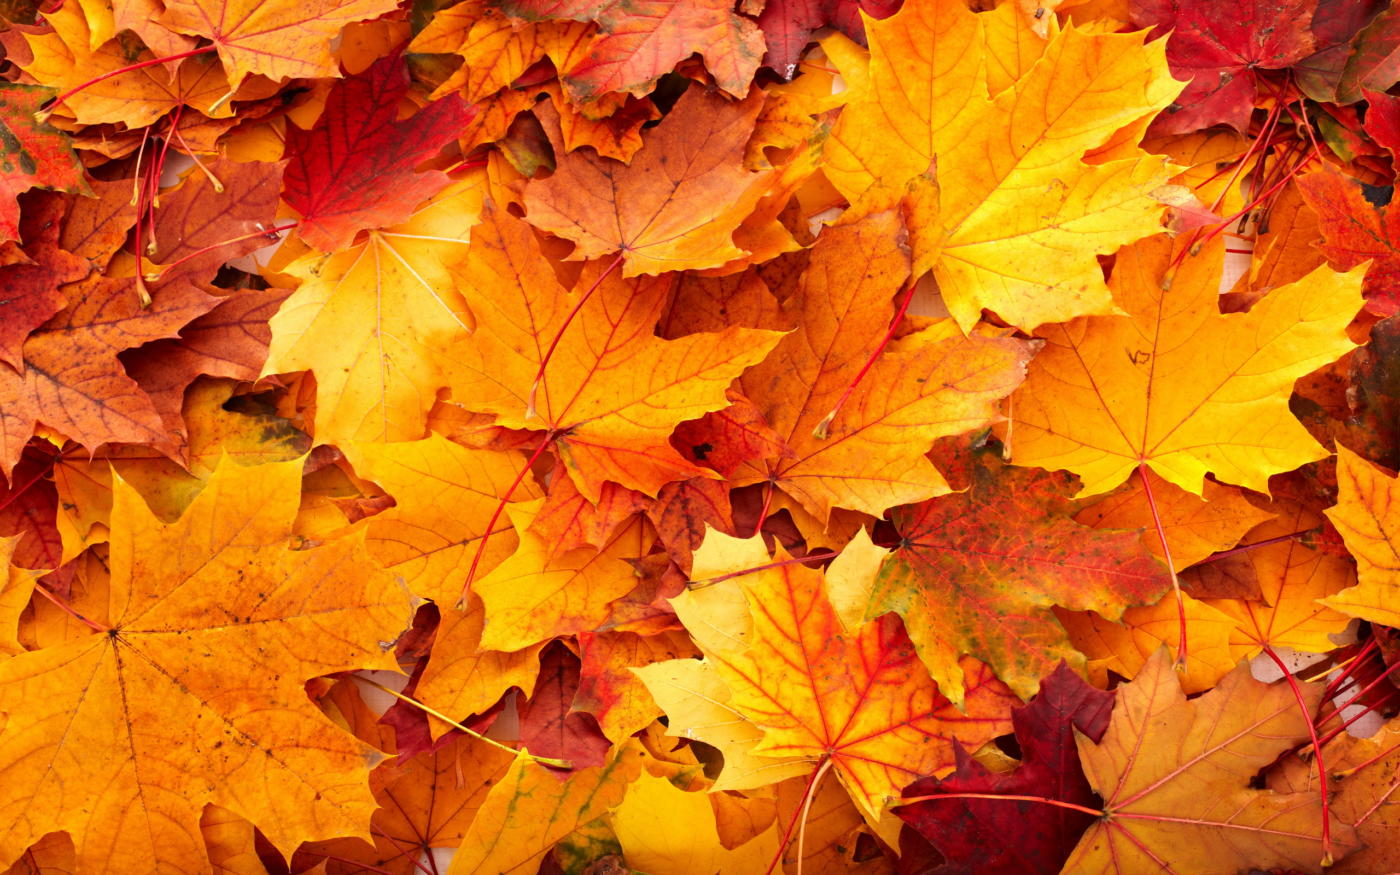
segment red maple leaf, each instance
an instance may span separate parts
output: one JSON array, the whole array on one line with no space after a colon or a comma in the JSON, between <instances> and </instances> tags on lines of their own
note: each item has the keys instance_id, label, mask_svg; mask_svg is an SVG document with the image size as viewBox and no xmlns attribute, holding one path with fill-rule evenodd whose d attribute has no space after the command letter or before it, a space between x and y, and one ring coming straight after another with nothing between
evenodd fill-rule
<instances>
[{"instance_id":1,"label":"red maple leaf","mask_svg":"<svg viewBox=\"0 0 1400 875\"><path fill-rule=\"evenodd\" d=\"M473 119L476 112L455 95L433 102L406 120L397 121L399 105L409 90L408 70L400 52L392 53L379 61L362 74L341 80L330 92L323 114L309 132L289 127L287 137L289 161L284 174L284 200L302 215L299 232L308 244L327 253L348 247L357 231L394 224L408 218L420 203L447 186L450 177L438 170L415 172L415 167L435 154Z\"/></svg>"},{"instance_id":2,"label":"red maple leaf","mask_svg":"<svg viewBox=\"0 0 1400 875\"><path fill-rule=\"evenodd\" d=\"M1082 773L1074 737L1074 728L1097 742L1106 730L1113 706L1114 694L1091 688L1063 663L1041 683L1039 694L1028 705L1013 712L1012 721L1023 754L1020 766L1004 774L993 773L959 747L957 770L945 779L924 778L905 789L904 797L965 793L1035 796L1093 807L1096 797ZM1044 803L1009 799L952 798L919 802L895 809L902 819L938 849L949 862L928 874L965 873L1057 873L1093 817L1081 812Z\"/></svg>"}]
</instances>

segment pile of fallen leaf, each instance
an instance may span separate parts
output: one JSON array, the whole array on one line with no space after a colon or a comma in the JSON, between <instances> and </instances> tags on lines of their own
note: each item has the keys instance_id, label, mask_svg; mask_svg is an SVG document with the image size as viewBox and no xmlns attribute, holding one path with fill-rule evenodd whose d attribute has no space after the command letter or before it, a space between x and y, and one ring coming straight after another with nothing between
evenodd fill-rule
<instances>
[{"instance_id":1,"label":"pile of fallen leaf","mask_svg":"<svg viewBox=\"0 0 1400 875\"><path fill-rule=\"evenodd\" d=\"M9 873L1008 873L1320 871L1372 874L1400 867L1400 353L1400 207L1390 206L1400 141L1400 8L1378 0L1004 0L740 0L4 0L0 14L0 721L0 864Z\"/></svg>"}]
</instances>

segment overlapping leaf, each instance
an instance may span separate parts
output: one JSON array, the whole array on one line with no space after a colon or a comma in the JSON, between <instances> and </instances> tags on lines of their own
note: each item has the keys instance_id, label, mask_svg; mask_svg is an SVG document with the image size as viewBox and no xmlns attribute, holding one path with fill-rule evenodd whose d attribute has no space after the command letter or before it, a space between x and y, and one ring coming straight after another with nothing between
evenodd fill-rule
<instances>
[{"instance_id":1,"label":"overlapping leaf","mask_svg":"<svg viewBox=\"0 0 1400 875\"><path fill-rule=\"evenodd\" d=\"M967 330L985 307L1023 329L1114 309L1093 253L1107 253L1158 230L1160 206L1149 193L1168 179L1163 162L1133 147L1102 150L1091 163L1087 154L1114 141L1116 133L1165 107L1181 87L1167 74L1160 43L1144 46L1140 34L1102 35L1068 27L1049 41L1019 79L998 90L990 84L987 17L1016 15L1013 3L980 17L955 0L908 2L898 14L868 26L872 52L869 86L844 108L827 150L826 176L854 205L855 215L890 205L914 178L931 177L933 185L919 196L918 224L912 229L915 271L932 270L950 312ZM1071 75L1081 85L1067 90L1058 84Z\"/></svg>"},{"instance_id":2,"label":"overlapping leaf","mask_svg":"<svg viewBox=\"0 0 1400 875\"><path fill-rule=\"evenodd\" d=\"M668 443L670 432L680 422L728 406L723 392L738 374L761 359L781 337L778 332L739 328L663 342L650 334L665 300L667 281L656 279L625 280L597 272L583 276L599 284L595 293L582 302L559 286L528 226L498 208L488 206L482 225L475 229L465 279L467 300L476 318L477 332L457 347L454 388L469 408L497 414L497 423L517 428L547 428L581 494L595 501L605 480L653 495L666 482L707 473L684 459ZM558 341L553 363L536 386L536 377L549 349ZM576 322L564 331L572 306L581 306Z\"/></svg>"},{"instance_id":3,"label":"overlapping leaf","mask_svg":"<svg viewBox=\"0 0 1400 875\"><path fill-rule=\"evenodd\" d=\"M1092 788L1104 799L1105 817L1090 827L1065 865L1067 871L1128 873L1151 868L1209 873L1231 873L1246 865L1313 869L1320 859L1321 803L1314 793L1277 794L1249 788L1255 772L1307 735L1306 721L1286 684L1267 686L1252 679L1243 667L1230 674L1217 688L1198 699L1186 700L1165 651L1158 651L1135 682L1120 688L1110 725L1099 744L1079 738L1081 760ZM1344 847L1355 843L1351 829L1333 824L1333 840ZM1305 686L1302 693L1313 703L1320 693L1318 686Z\"/></svg>"},{"instance_id":4,"label":"overlapping leaf","mask_svg":"<svg viewBox=\"0 0 1400 875\"><path fill-rule=\"evenodd\" d=\"M773 760L774 765L796 758L813 766L829 763L867 818L877 821L888 797L914 777L951 768L955 742L973 746L998 734L1007 726L1009 699L983 666L965 662L967 692L961 712L945 699L922 668L898 620L889 616L846 631L826 595L820 571L788 564L735 577L727 589L711 588L692 591L674 604L707 659L702 664L728 693L726 706L761 732L761 739L743 745L751 756ZM760 567L772 561L758 540L740 541L711 533L695 560L708 573ZM666 708L662 687L678 685L665 674L671 664L661 663L638 672ZM668 708L672 730L707 735L706 725L693 725ZM708 699L703 690L691 689L688 695Z\"/></svg>"},{"instance_id":5,"label":"overlapping leaf","mask_svg":"<svg viewBox=\"0 0 1400 875\"><path fill-rule=\"evenodd\" d=\"M1119 254L1113 277L1114 294L1128 317L1090 317L1044 331L1048 343L1032 363L1026 383L1015 396L1015 463L1070 470L1080 476L1085 496L1115 488L1143 464L1180 488L1200 495L1205 473L1263 492L1269 476L1325 456L1325 451L1290 414L1286 403L1294 380L1354 347L1343 330L1360 308L1360 270L1341 275L1322 267L1300 280L1275 290L1245 314L1220 315L1216 301L1221 260L1217 254L1188 255L1174 265L1179 252L1166 237L1155 237Z\"/></svg>"},{"instance_id":6,"label":"overlapping leaf","mask_svg":"<svg viewBox=\"0 0 1400 875\"><path fill-rule=\"evenodd\" d=\"M300 461L266 465L250 480L227 461L183 517L171 526L157 521L129 485L116 483L110 594L95 593L79 608L98 628L0 663L6 722L0 733L0 769L7 785L2 859L8 864L46 833L65 829L74 839L79 869L187 872L205 868L196 825L204 803L216 802L256 821L276 844L288 851L305 839L360 832L372 805L364 777L380 756L330 725L305 698L303 682L318 675L358 668L392 668L391 645L409 619L409 597L403 588L373 564L356 538L300 553L285 547L297 501Z\"/></svg>"},{"instance_id":7,"label":"overlapping leaf","mask_svg":"<svg viewBox=\"0 0 1400 875\"><path fill-rule=\"evenodd\" d=\"M1115 620L1128 605L1154 602L1171 587L1167 569L1143 550L1136 532L1092 531L1072 521L1066 496L1072 478L1006 469L983 454L971 467L972 486L965 492L931 500L896 513L901 545L884 564L864 612L871 618L891 610L899 611L920 654L942 692L957 701L961 691L959 659L964 653L988 662L1013 689L1027 698L1059 659L1081 662L1049 606L1090 611ZM935 612L925 606L944 599L948 606Z\"/></svg>"},{"instance_id":8,"label":"overlapping leaf","mask_svg":"<svg viewBox=\"0 0 1400 875\"><path fill-rule=\"evenodd\" d=\"M421 203L447 186L451 180L441 171L414 172L415 165L433 156L443 144L455 138L471 117L456 95L436 101L408 119L397 121L398 108L409 89L408 71L396 53L382 59L363 74L344 80L333 89L323 113L310 131L290 130L288 138L289 163L284 176L284 200L302 215L297 232L314 247L330 253L348 247L357 230L397 225L410 217Z\"/></svg>"}]
</instances>

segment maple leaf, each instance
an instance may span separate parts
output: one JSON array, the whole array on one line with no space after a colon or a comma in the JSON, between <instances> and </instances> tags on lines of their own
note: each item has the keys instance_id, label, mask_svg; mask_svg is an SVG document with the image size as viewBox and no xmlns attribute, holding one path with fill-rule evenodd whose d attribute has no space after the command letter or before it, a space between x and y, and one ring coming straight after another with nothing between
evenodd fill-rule
<instances>
[{"instance_id":1,"label":"maple leaf","mask_svg":"<svg viewBox=\"0 0 1400 875\"><path fill-rule=\"evenodd\" d=\"M646 508L646 497L637 492L611 483L603 483L596 501L591 501L580 492L572 479L566 478L551 485L543 504L534 515L529 527L544 540L543 547L550 558L584 546L600 550L611 540L615 531L635 514Z\"/></svg>"},{"instance_id":2,"label":"maple leaf","mask_svg":"<svg viewBox=\"0 0 1400 875\"><path fill-rule=\"evenodd\" d=\"M772 861L779 848L779 824L775 821L763 832L736 847L726 847L720 840L715 813L708 794L681 790L670 780L644 773L629 787L621 805L610 814L610 819L628 865L639 871L673 873L677 875L710 875L717 872L760 871ZM657 821L687 825L685 830L656 830Z\"/></svg>"},{"instance_id":3,"label":"maple leaf","mask_svg":"<svg viewBox=\"0 0 1400 875\"><path fill-rule=\"evenodd\" d=\"M1090 827L1069 867L1140 869L1315 868L1327 794L1341 854L1359 829L1373 846L1352 871L1389 860L1387 748L1319 739L1330 775L1374 759L1324 792L1305 757L1272 753L1297 748L1318 687L1265 688L1231 671L1263 648L1329 654L1372 689L1357 704L1384 710L1392 639L1385 505L1395 465L1395 376L1387 193L1397 143L1398 16L1381 0L1296 0L1223 18L1213 0L1002 2L863 0L467 0L459 2L188 0L0 0L0 43L16 84L0 86L0 135L47 137L0 215L0 272L0 671L55 668L0 688L2 867L25 871L411 871L456 849L452 871L1053 871ZM1119 687L1118 714L1086 782L1071 737L1102 730L1108 705L1068 675L1080 663L1094 684ZM912 781L937 797L902 813L952 820L926 829L941 851L900 820L894 794ZM272 586L294 619L206 627L255 613ZM167 607L182 620L156 654L145 621ZM1184 595L1157 599L1168 549ZM989 428L1022 468L982 458ZM1227 216L1259 217L1247 249ZM1180 685L1153 654L1180 648ZM1362 454L1304 466L1336 443ZM1353 625L1360 639L1337 653L1332 635ZM406 683L353 670L399 667ZM1076 474L1095 505L1070 504ZM1309 169L1324 144L1340 158Z\"/></svg>"},{"instance_id":4,"label":"maple leaf","mask_svg":"<svg viewBox=\"0 0 1400 875\"><path fill-rule=\"evenodd\" d=\"M398 573L415 594L443 603L455 600L497 505L523 459L516 453L463 447L435 434L423 440L390 444L374 443L347 444L343 450L361 476L374 481L394 497L395 506L375 515L368 523L367 544L372 554L386 568ZM512 553L517 541L509 531L495 533L478 563L488 571ZM539 490L528 480L516 488L517 501L539 497Z\"/></svg>"},{"instance_id":5,"label":"maple leaf","mask_svg":"<svg viewBox=\"0 0 1400 875\"><path fill-rule=\"evenodd\" d=\"M53 96L49 89L5 82L0 88L0 199L0 241L19 239L19 213L16 199L19 194L36 187L78 194L91 194L77 157L67 136L46 123L37 121L34 116L46 99Z\"/></svg>"},{"instance_id":6,"label":"maple leaf","mask_svg":"<svg viewBox=\"0 0 1400 875\"><path fill-rule=\"evenodd\" d=\"M1399 481L1340 445L1338 451L1338 504L1326 513L1342 536L1358 567L1359 585L1330 596L1323 603L1341 612L1385 625L1397 625L1400 621L1395 608L1396 573L1400 566L1400 532L1396 531L1392 507L1400 488Z\"/></svg>"},{"instance_id":7,"label":"maple leaf","mask_svg":"<svg viewBox=\"0 0 1400 875\"><path fill-rule=\"evenodd\" d=\"M600 31L583 59L564 71L568 83L581 100L596 99L609 91L626 91L640 96L648 92L657 79L694 52L701 53L718 86L738 97L744 97L764 51L764 37L753 22L734 13L733 4L719 0L614 0L600 4L575 0L509 0L501 5L508 14L524 19L563 18L597 22Z\"/></svg>"},{"instance_id":8,"label":"maple leaf","mask_svg":"<svg viewBox=\"0 0 1400 875\"><path fill-rule=\"evenodd\" d=\"M191 383L202 375L249 381L256 379L265 360L271 335L267 322L290 293L279 288L262 291L246 290L224 297L213 309L182 327L177 338L153 341L122 355L122 361L126 370L151 400L173 437L185 437L184 452L188 452L188 428L182 416L186 395Z\"/></svg>"},{"instance_id":9,"label":"maple leaf","mask_svg":"<svg viewBox=\"0 0 1400 875\"><path fill-rule=\"evenodd\" d=\"M1006 728L1008 698L975 662L965 662L967 695L961 712L946 699L923 670L897 618L888 616L846 631L825 592L822 572L791 563L773 566L761 539L738 540L711 532L695 556L697 574L760 568L719 586L689 591L671 602L707 659L703 662L729 692L727 706L762 732L762 740L751 747L752 755L765 758L796 758L832 767L868 821L875 822L896 790L916 777L945 770L952 766L954 743L976 746ZM671 662L636 670L664 708L662 681ZM672 730L683 729L705 738L703 727L687 725L669 710Z\"/></svg>"},{"instance_id":10,"label":"maple leaf","mask_svg":"<svg viewBox=\"0 0 1400 875\"><path fill-rule=\"evenodd\" d=\"M1368 310L1382 316L1388 316L1400 312L1400 298L1394 290L1400 275L1400 230L1396 226L1397 212L1389 209L1390 193L1388 189L1368 185L1332 170L1325 169L1300 178L1298 186L1307 204L1317 213L1325 240L1321 250L1338 269L1349 270L1369 261L1363 289Z\"/></svg>"},{"instance_id":11,"label":"maple leaf","mask_svg":"<svg viewBox=\"0 0 1400 875\"><path fill-rule=\"evenodd\" d=\"M9 718L0 734L0 768L9 791L1 858L8 864L45 833L61 829L73 836L80 870L197 872L205 863L196 825L205 802L217 803L256 821L277 846L288 852L304 839L357 832L372 809L364 779L380 755L331 727L306 698L302 684L310 677L357 668L394 668L391 643L410 622L409 597L391 577L374 567L357 538L303 552L286 549L297 503L301 461L264 465L252 479L225 461L179 522L162 525L125 482L115 483L110 593L77 604L98 629L0 662L0 699Z\"/></svg>"},{"instance_id":12,"label":"maple leaf","mask_svg":"<svg viewBox=\"0 0 1400 875\"><path fill-rule=\"evenodd\" d=\"M488 619L480 644L484 649L513 651L560 636L588 631L601 625L608 615L608 605L634 588L638 580L626 560L645 555L651 539L638 518L619 528L599 550L585 547L562 553L551 553L546 538L528 529L535 503L518 503L509 509L521 543L516 552L474 583L473 590L485 603Z\"/></svg>"},{"instance_id":13,"label":"maple leaf","mask_svg":"<svg viewBox=\"0 0 1400 875\"><path fill-rule=\"evenodd\" d=\"M23 452L8 478L8 483L0 487L0 536L22 536L11 560L20 568L57 569L63 562L62 536L57 527L58 502L54 483L46 477L56 464L57 448L32 445Z\"/></svg>"},{"instance_id":14,"label":"maple leaf","mask_svg":"<svg viewBox=\"0 0 1400 875\"><path fill-rule=\"evenodd\" d=\"M1098 494L1118 486L1141 464L1186 491L1200 495L1205 474L1258 491L1266 491L1268 477L1325 456L1325 451L1288 412L1287 399L1297 378L1355 347L1343 330L1360 307L1360 269L1340 275L1322 266L1297 282L1275 289L1247 313L1220 315L1216 301L1221 261L1219 243L1170 267L1177 250L1166 237L1156 237L1120 251L1112 278L1113 293L1128 317L1089 317L1044 330L1046 345L1031 363L1026 381L1013 397L1016 464L1071 470L1084 483L1080 495Z\"/></svg>"},{"instance_id":15,"label":"maple leaf","mask_svg":"<svg viewBox=\"0 0 1400 875\"><path fill-rule=\"evenodd\" d=\"M829 25L859 43L866 42L862 13L874 19L887 18L897 10L903 0L767 0L757 18L758 27L763 31L767 45L764 63L790 81L797 71L799 58L816 31Z\"/></svg>"},{"instance_id":16,"label":"maple leaf","mask_svg":"<svg viewBox=\"0 0 1400 875\"><path fill-rule=\"evenodd\" d=\"M448 875L466 875L478 872L525 872L534 870L557 841L578 827L604 815L623 801L628 786L638 778L642 764L641 747L633 743L615 748L606 764L572 772L563 779L527 756L521 754L488 793L448 869Z\"/></svg>"},{"instance_id":17,"label":"maple leaf","mask_svg":"<svg viewBox=\"0 0 1400 875\"><path fill-rule=\"evenodd\" d=\"M452 267L466 256L469 233L480 210L481 190L470 178L450 186L401 225L370 232L366 241L328 256L308 253L285 269L303 281L271 321L272 337L263 375L309 369L317 375L316 437L321 441L339 444L357 440L410 440L422 438L429 402L448 381L440 355L454 336L467 333L470 318L452 280Z\"/></svg>"},{"instance_id":18,"label":"maple leaf","mask_svg":"<svg viewBox=\"0 0 1400 875\"><path fill-rule=\"evenodd\" d=\"M1119 622L1107 621L1091 612L1055 611L1074 645L1085 657L1087 674L1096 685L1103 686L1109 682L1110 672L1124 678L1134 678L1158 650L1165 647L1174 654L1179 650L1181 616L1185 617L1189 643L1181 684L1187 693L1202 692L1213 687L1234 668L1250 649L1248 644L1237 641L1239 631L1236 619L1205 602L1183 593L1181 609L1170 595L1154 605L1126 609Z\"/></svg>"},{"instance_id":19,"label":"maple leaf","mask_svg":"<svg viewBox=\"0 0 1400 875\"><path fill-rule=\"evenodd\" d=\"M227 73L230 87L235 89L250 72L277 79L339 75L338 63L330 51L332 41L346 24L382 15L395 7L393 0L308 0L296 3L262 3L257 0L168 0L159 21L171 31L211 39Z\"/></svg>"},{"instance_id":20,"label":"maple leaf","mask_svg":"<svg viewBox=\"0 0 1400 875\"><path fill-rule=\"evenodd\" d=\"M4 580L0 587L0 654L9 655L21 653L24 649L18 638L18 627L20 615L29 603L39 571L22 568L13 563L20 536L0 536L0 567L4 568Z\"/></svg>"},{"instance_id":21,"label":"maple leaf","mask_svg":"<svg viewBox=\"0 0 1400 875\"><path fill-rule=\"evenodd\" d=\"M1218 6L1206 0L1132 0L1130 7L1131 22L1138 27L1153 27L1152 37L1171 34L1167 42L1167 58L1174 74L1191 82L1154 124L1154 129L1166 133L1187 133L1222 123L1244 132L1257 99L1260 71L1286 69L1314 52L1312 25L1318 0L1288 0L1284 3L1254 1L1231 15L1221 15Z\"/></svg>"},{"instance_id":22,"label":"maple leaf","mask_svg":"<svg viewBox=\"0 0 1400 875\"><path fill-rule=\"evenodd\" d=\"M1300 64L1297 78L1301 89L1313 99L1349 105L1361 99L1366 89L1385 91L1400 77L1400 53L1396 50L1400 39L1400 17L1392 7L1370 2L1355 3L1320 0L1318 13L1314 18L1314 31L1326 47Z\"/></svg>"},{"instance_id":23,"label":"maple leaf","mask_svg":"<svg viewBox=\"0 0 1400 875\"><path fill-rule=\"evenodd\" d=\"M148 66L120 75L112 75L134 63L154 59L145 45L133 33L122 33L91 48L90 26L76 5L56 8L43 16L49 27L16 30L13 35L21 37L31 56L30 62L20 64L26 75L39 84L66 93L91 80L93 84L66 98L61 107L83 124L125 123L135 127L149 125L174 107L178 101L172 89L170 72L160 66Z\"/></svg>"},{"instance_id":24,"label":"maple leaf","mask_svg":"<svg viewBox=\"0 0 1400 875\"><path fill-rule=\"evenodd\" d=\"M509 753L458 732L431 749L410 757L399 756L378 766L370 774L370 786L378 805L369 824L374 845L370 846L360 839L342 839L304 845L297 856L336 856L340 862L355 862L399 875L414 871L416 859L426 848L455 849L460 843L490 789L514 762Z\"/></svg>"},{"instance_id":25,"label":"maple leaf","mask_svg":"<svg viewBox=\"0 0 1400 875\"><path fill-rule=\"evenodd\" d=\"M180 327L214 307L218 300L195 290L156 296L153 306L143 309L129 281L94 276L66 287L69 307L26 340L24 347L25 369L22 374L0 367L0 473L8 474L39 421L91 449L117 441L160 445L165 441L163 424L150 400L124 371L114 354L152 340L174 336Z\"/></svg>"},{"instance_id":26,"label":"maple leaf","mask_svg":"<svg viewBox=\"0 0 1400 875\"><path fill-rule=\"evenodd\" d=\"M547 645L540 654L539 673L530 699L519 706L519 733L522 746L535 754L563 760L575 769L604 764L613 748L611 742L601 732L597 722L590 714L571 709L580 687L580 661L570 648L560 640Z\"/></svg>"},{"instance_id":27,"label":"maple leaf","mask_svg":"<svg viewBox=\"0 0 1400 875\"><path fill-rule=\"evenodd\" d=\"M1160 204L1147 193L1168 180L1163 160L1127 146L1088 159L1091 152L1112 142L1118 132L1164 107L1181 88L1167 73L1160 43L1143 46L1141 34L1103 35L1068 27L1042 46L1042 53L1015 82L994 94L989 87L985 18L1019 16L1012 3L981 17L956 0L909 2L894 17L867 23L871 47L870 85L843 108L826 149L825 175L853 203L846 220L888 206L904 195L911 180L925 180L911 228L915 275L931 269L950 313L968 330L986 307L1024 330L1090 313L1115 312L1095 256L1159 230Z\"/></svg>"},{"instance_id":28,"label":"maple leaf","mask_svg":"<svg viewBox=\"0 0 1400 875\"><path fill-rule=\"evenodd\" d=\"M399 224L410 217L421 203L439 192L452 181L439 170L414 173L414 167L436 154L443 144L454 139L473 115L456 95L432 102L409 118L397 121L399 105L409 92L408 69L397 52L379 60L365 73L339 81L327 97L325 110L310 131L290 128L287 135L288 164L284 174L284 200L302 216L297 231L308 244L328 253L346 248L358 230Z\"/></svg>"},{"instance_id":29,"label":"maple leaf","mask_svg":"<svg viewBox=\"0 0 1400 875\"><path fill-rule=\"evenodd\" d=\"M846 507L877 515L896 505L911 503L950 491L945 480L923 455L936 438L983 427L997 418L995 404L1019 384L1033 347L1013 339L981 336L965 337L947 320L900 339L882 353L822 436L818 434L886 331L894 314L892 296L909 274L908 254L900 247L901 225L894 213L884 213L824 232L813 249L811 262L783 312L798 328L779 343L773 354L743 377L741 385L788 448L784 456L740 469L738 483L771 481L799 500L824 525L833 507ZM766 388L777 385L801 386L801 392L773 393Z\"/></svg>"},{"instance_id":30,"label":"maple leaf","mask_svg":"<svg viewBox=\"0 0 1400 875\"><path fill-rule=\"evenodd\" d=\"M422 674L416 689L418 699L441 713L462 717L487 713L513 687L518 687L523 695L531 696L539 671L539 656L545 645L541 642L510 653L481 649L480 641L487 614L479 598L469 596L467 610L441 609L442 618L436 634L432 659ZM428 729L436 736L451 728L435 720Z\"/></svg>"},{"instance_id":31,"label":"maple leaf","mask_svg":"<svg viewBox=\"0 0 1400 875\"><path fill-rule=\"evenodd\" d=\"M530 224L576 243L572 258L592 258L617 252L623 260L623 276L717 267L746 253L732 242L733 233L753 209L773 178L770 172L749 172L742 163L745 145L763 101L758 96L738 103L691 87L644 141L644 146L628 164L578 151L564 155L551 176L527 184L524 201Z\"/></svg>"},{"instance_id":32,"label":"maple leaf","mask_svg":"<svg viewBox=\"0 0 1400 875\"><path fill-rule=\"evenodd\" d=\"M629 668L700 655L683 631L671 631L649 636L623 631L582 632L578 637L581 663L578 690L571 706L573 710L595 715L604 735L618 743L641 729L662 713L642 682Z\"/></svg>"},{"instance_id":33,"label":"maple leaf","mask_svg":"<svg viewBox=\"0 0 1400 875\"><path fill-rule=\"evenodd\" d=\"M957 771L942 779L919 779L904 790L905 797L966 793L1043 797L1089 807L1096 799L1079 765L1075 730L1097 743L1108 727L1114 695L1088 686L1063 662L1040 685L1040 691L1027 706L1013 710L1012 721L1023 756L1014 770L1000 774L990 771L960 750ZM896 813L939 849L949 864L932 870L937 875L953 872L1057 872L1093 819L1079 811L1043 804L967 798L934 799L898 807Z\"/></svg>"},{"instance_id":34,"label":"maple leaf","mask_svg":"<svg viewBox=\"0 0 1400 875\"><path fill-rule=\"evenodd\" d=\"M254 251L268 242L266 237L258 233L272 227L278 203L277 166L265 163L243 163L222 159L205 166L208 173L191 173L175 191L162 193L162 206L152 229L157 245L148 251L154 265L169 265L148 275L147 282L153 290L177 282L191 283L204 289L225 262Z\"/></svg>"},{"instance_id":35,"label":"maple leaf","mask_svg":"<svg viewBox=\"0 0 1400 875\"><path fill-rule=\"evenodd\" d=\"M1110 726L1098 744L1079 737L1080 758L1089 782L1104 800L1104 817L1090 827L1065 865L1066 872L1136 872L1147 868L1204 873L1232 873L1244 867L1277 867L1313 870L1321 858L1321 801L1316 794L1276 794L1249 788L1256 772L1308 736L1307 721L1287 684L1263 685L1250 676L1248 666L1240 666L1208 694L1187 701L1165 651L1158 651L1133 682L1119 688ZM1334 824L1333 841L1343 847L1356 844L1351 828ZM1321 695L1319 685L1303 684L1300 692L1311 709Z\"/></svg>"},{"instance_id":36,"label":"maple leaf","mask_svg":"<svg viewBox=\"0 0 1400 875\"><path fill-rule=\"evenodd\" d=\"M1332 816L1354 826L1363 847L1345 857L1331 871L1343 875L1354 875L1395 869L1400 863L1400 849L1395 840L1396 830L1400 825L1400 808L1393 797L1397 790L1396 769L1400 764L1400 723L1393 719L1368 739L1345 734L1341 735L1324 747L1325 764L1329 771L1342 777L1331 804ZM1269 775L1269 787L1278 792L1320 792L1316 760L1289 759Z\"/></svg>"},{"instance_id":37,"label":"maple leaf","mask_svg":"<svg viewBox=\"0 0 1400 875\"><path fill-rule=\"evenodd\" d=\"M1029 474L1002 467L984 451L971 468L972 485L967 491L935 499L894 513L901 544L884 563L864 610L872 618L891 610L899 611L921 657L942 692L956 702L961 695L959 657L966 653L989 663L1003 681L1024 698L1033 694L1040 679L1061 659L1083 664L1048 607L1055 605L1074 610L1090 610L1116 620L1127 605L1153 603L1172 586L1166 568L1143 550L1137 532L1093 531L1070 520L1072 508L1065 495L1073 480L1065 475ZM940 600L947 602L941 610L929 611L925 606Z\"/></svg>"},{"instance_id":38,"label":"maple leaf","mask_svg":"<svg viewBox=\"0 0 1400 875\"><path fill-rule=\"evenodd\" d=\"M1351 586L1355 579L1348 559L1304 542L1293 534L1321 524L1320 516L1288 502L1280 502L1278 519L1260 525L1246 537L1247 550L1226 559L1248 566L1245 575L1257 581L1258 596L1254 599L1206 599L1206 603L1234 619L1237 629L1231 640L1250 644L1244 654L1251 657L1265 648L1288 648L1299 652L1324 653L1331 651L1350 622L1346 615L1326 606L1326 600Z\"/></svg>"},{"instance_id":39,"label":"maple leaf","mask_svg":"<svg viewBox=\"0 0 1400 875\"><path fill-rule=\"evenodd\" d=\"M60 247L63 205L56 197L38 201L32 201L22 217L18 216L15 236L24 235L24 243L17 263L0 266L0 284L5 290L5 297L0 300L0 360L17 371L23 371L22 344L31 332L45 323L67 305L67 298L60 289L61 285L82 279L92 269L86 260Z\"/></svg>"},{"instance_id":40,"label":"maple leaf","mask_svg":"<svg viewBox=\"0 0 1400 875\"><path fill-rule=\"evenodd\" d=\"M730 406L694 420L681 423L673 433L671 444L698 464L704 464L728 478L746 463L760 460L766 457L783 457L788 452L783 441L767 423L762 413L752 401L731 390L727 396L731 402Z\"/></svg>"},{"instance_id":41,"label":"maple leaf","mask_svg":"<svg viewBox=\"0 0 1400 875\"><path fill-rule=\"evenodd\" d=\"M1096 528L1117 529L1138 528L1143 530L1142 545L1155 556L1165 559L1156 529L1158 520L1177 568L1190 568L1215 553L1235 546L1243 536L1257 525L1271 519L1271 513L1248 502L1240 490L1207 479L1201 497L1184 491L1149 471L1147 476L1153 496L1150 503L1140 480L1130 480L1122 490L1092 503L1074 515L1076 521Z\"/></svg>"},{"instance_id":42,"label":"maple leaf","mask_svg":"<svg viewBox=\"0 0 1400 875\"><path fill-rule=\"evenodd\" d=\"M653 495L667 482L709 472L688 462L667 441L675 424L726 407L725 388L743 370L763 358L781 336L776 332L736 328L667 342L654 337L651 330L665 302L666 280L630 280L594 273L598 289L580 305L576 324L563 333L571 298L542 259L529 225L490 205L474 233L464 276L468 303L477 320L477 331L454 350L457 374L452 390L467 408L496 414L498 424L514 428L548 428L580 493L595 502L605 480ZM547 350L557 340L556 358L570 366L548 369L535 392L535 380Z\"/></svg>"}]
</instances>

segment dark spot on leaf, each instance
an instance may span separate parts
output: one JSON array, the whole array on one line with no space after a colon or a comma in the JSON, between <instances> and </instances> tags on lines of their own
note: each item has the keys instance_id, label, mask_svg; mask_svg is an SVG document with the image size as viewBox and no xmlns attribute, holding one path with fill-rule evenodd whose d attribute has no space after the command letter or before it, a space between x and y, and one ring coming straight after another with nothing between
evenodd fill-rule
<instances>
[{"instance_id":1,"label":"dark spot on leaf","mask_svg":"<svg viewBox=\"0 0 1400 875\"><path fill-rule=\"evenodd\" d=\"M1362 194L1366 201L1379 208L1387 206L1393 197L1394 186L1378 186L1361 183Z\"/></svg>"}]
</instances>

